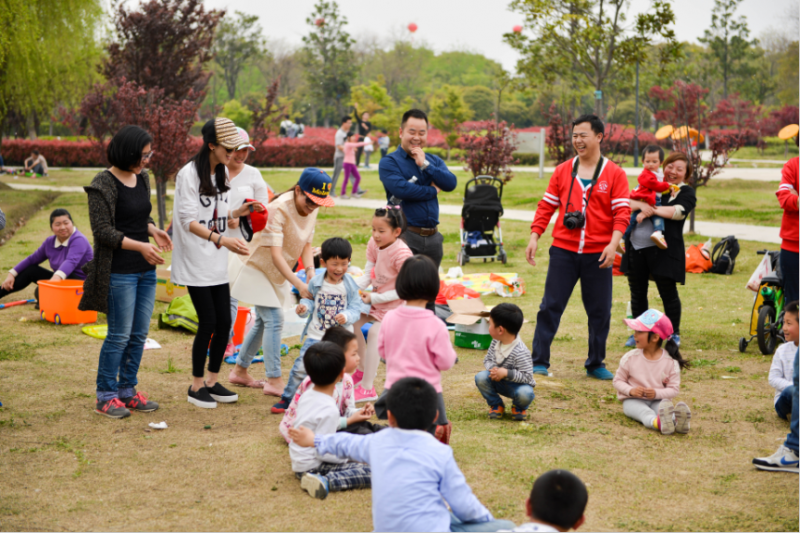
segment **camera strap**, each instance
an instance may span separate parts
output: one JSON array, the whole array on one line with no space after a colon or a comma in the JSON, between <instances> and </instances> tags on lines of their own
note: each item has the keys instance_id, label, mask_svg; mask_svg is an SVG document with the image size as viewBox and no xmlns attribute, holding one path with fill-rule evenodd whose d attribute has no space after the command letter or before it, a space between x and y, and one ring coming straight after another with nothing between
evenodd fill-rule
<instances>
[{"instance_id":1,"label":"camera strap","mask_svg":"<svg viewBox=\"0 0 800 533\"><path fill-rule=\"evenodd\" d=\"M591 183L591 188L589 191L586 202L586 208L581 209L585 217L586 210L592 194L602 169L604 158L601 156L596 167ZM567 203L565 209L568 213L571 203L571 195L575 181L576 181L579 165L579 158L576 158L573 167L571 178L571 184L569 189Z\"/></svg>"}]
</instances>

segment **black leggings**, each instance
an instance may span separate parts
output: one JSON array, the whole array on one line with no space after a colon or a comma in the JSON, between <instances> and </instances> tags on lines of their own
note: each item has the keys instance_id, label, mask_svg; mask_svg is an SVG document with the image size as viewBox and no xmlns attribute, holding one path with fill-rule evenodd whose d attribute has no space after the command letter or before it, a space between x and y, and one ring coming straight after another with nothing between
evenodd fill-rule
<instances>
[{"instance_id":1,"label":"black leggings","mask_svg":"<svg viewBox=\"0 0 800 533\"><path fill-rule=\"evenodd\" d=\"M187 286L188 291L198 316L198 330L192 347L192 376L199 377L204 377L204 365L208 354L208 372L213 373L219 373L228 340L228 335L231 327L230 294L229 283L220 285L204 287Z\"/></svg>"},{"instance_id":2,"label":"black leggings","mask_svg":"<svg viewBox=\"0 0 800 533\"><path fill-rule=\"evenodd\" d=\"M653 247L637 250L630 246L628 253L630 254L629 258L628 279L631 296L631 305L633 317L637 317L649 309L648 294L649 279L652 276L662 301L665 313L672 323L675 335L680 333L681 305L676 281L667 277L651 274L650 261L657 261L656 252L657 248Z\"/></svg>"},{"instance_id":3,"label":"black leggings","mask_svg":"<svg viewBox=\"0 0 800 533\"><path fill-rule=\"evenodd\" d=\"M4 289L0 288L0 299L11 293L23 290L31 284L43 280L50 280L55 273L52 271L37 265L33 265L18 273L16 277L12 290L8 291ZM78 279L71 274L67 279Z\"/></svg>"}]
</instances>

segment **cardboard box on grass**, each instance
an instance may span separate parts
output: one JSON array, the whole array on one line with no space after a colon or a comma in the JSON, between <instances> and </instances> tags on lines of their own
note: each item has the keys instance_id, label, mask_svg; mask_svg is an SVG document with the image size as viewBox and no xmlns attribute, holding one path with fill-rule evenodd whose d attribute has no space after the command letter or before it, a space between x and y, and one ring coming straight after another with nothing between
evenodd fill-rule
<instances>
[{"instance_id":1,"label":"cardboard box on grass","mask_svg":"<svg viewBox=\"0 0 800 533\"><path fill-rule=\"evenodd\" d=\"M174 285L171 281L171 271L164 269L157 269L157 277L156 300L161 302L170 303L174 298L183 296L188 294L188 290L185 286L179 285Z\"/></svg>"},{"instance_id":2,"label":"cardboard box on grass","mask_svg":"<svg viewBox=\"0 0 800 533\"><path fill-rule=\"evenodd\" d=\"M459 347L483 350L487 350L492 340L489 331L489 310L479 297L475 299L447 300L448 304L453 313L446 321L455 325L455 335L454 344Z\"/></svg>"}]
</instances>

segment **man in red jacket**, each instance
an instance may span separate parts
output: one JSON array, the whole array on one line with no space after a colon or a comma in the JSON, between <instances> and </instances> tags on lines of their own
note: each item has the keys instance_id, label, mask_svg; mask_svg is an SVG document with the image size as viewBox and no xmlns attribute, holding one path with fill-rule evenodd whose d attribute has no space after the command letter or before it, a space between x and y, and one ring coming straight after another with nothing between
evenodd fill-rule
<instances>
[{"instance_id":1,"label":"man in red jacket","mask_svg":"<svg viewBox=\"0 0 800 533\"><path fill-rule=\"evenodd\" d=\"M612 266L616 249L630 219L629 185L626 175L616 164L601 156L600 145L604 135L604 125L596 115L584 115L573 121L572 142L578 156L558 166L551 178L543 199L538 204L526 253L527 261L534 266L538 242L556 210L560 210L553 231L553 244L549 251L550 259L543 298L538 314L532 349L534 373L547 375L550 364L550 347L565 309L576 283L580 280L583 303L588 317L589 343L588 357L585 365L588 376L609 381L614 377L605 367L606 343L610 325L612 294Z\"/></svg>"},{"instance_id":2,"label":"man in red jacket","mask_svg":"<svg viewBox=\"0 0 800 533\"><path fill-rule=\"evenodd\" d=\"M788 161L783 167L781 183L776 193L781 207L784 211L781 225L780 236L782 240L780 258L780 265L783 279L785 303L789 303L798 300L798 175L799 158L795 157Z\"/></svg>"}]
</instances>

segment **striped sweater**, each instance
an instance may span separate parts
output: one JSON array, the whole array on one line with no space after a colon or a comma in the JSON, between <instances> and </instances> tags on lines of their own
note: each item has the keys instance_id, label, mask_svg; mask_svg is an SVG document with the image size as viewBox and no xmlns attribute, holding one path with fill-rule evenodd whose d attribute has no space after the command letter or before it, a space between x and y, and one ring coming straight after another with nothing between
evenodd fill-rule
<instances>
[{"instance_id":1,"label":"striped sweater","mask_svg":"<svg viewBox=\"0 0 800 533\"><path fill-rule=\"evenodd\" d=\"M522 341L518 341L513 349L500 365L497 364L496 353L500 346L500 340L492 340L489 348L484 360L484 366L488 371L495 367L504 368L508 370L508 374L505 380L536 386L533 377L532 357L531 353Z\"/></svg>"}]
</instances>

